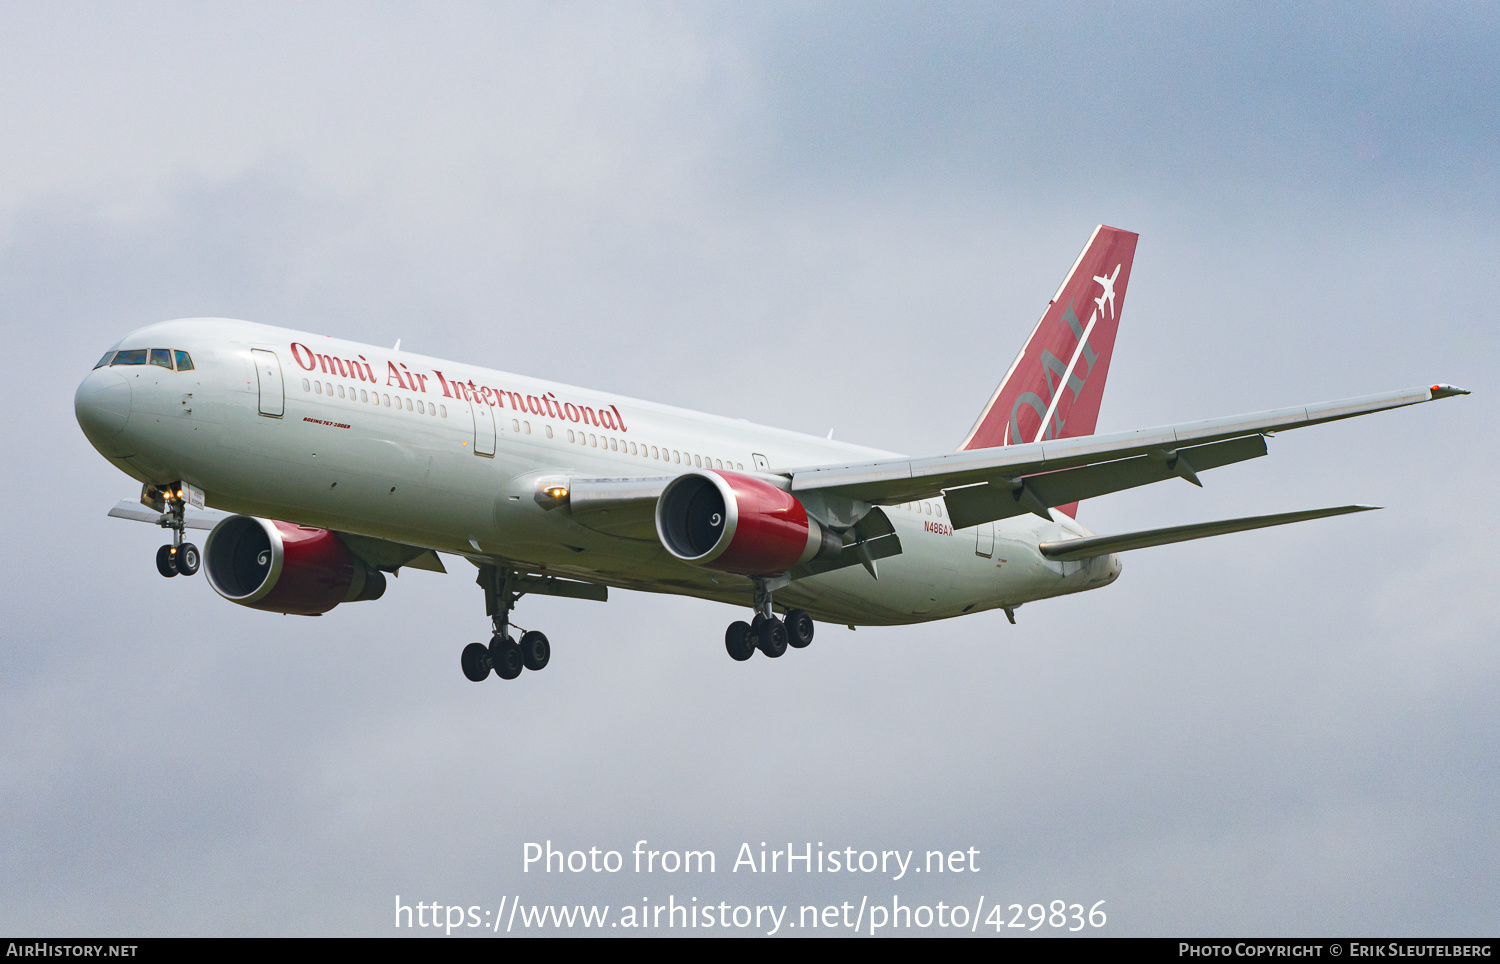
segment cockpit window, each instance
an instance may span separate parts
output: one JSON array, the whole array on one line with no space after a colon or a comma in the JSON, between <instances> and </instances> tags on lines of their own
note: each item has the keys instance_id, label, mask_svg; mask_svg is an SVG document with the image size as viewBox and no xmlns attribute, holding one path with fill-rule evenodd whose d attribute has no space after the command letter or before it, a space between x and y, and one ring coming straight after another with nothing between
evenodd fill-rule
<instances>
[{"instance_id":1,"label":"cockpit window","mask_svg":"<svg viewBox=\"0 0 1500 964\"><path fill-rule=\"evenodd\" d=\"M171 352L166 349L155 348L151 349L150 360L150 364L166 368L170 370L172 367Z\"/></svg>"},{"instance_id":2,"label":"cockpit window","mask_svg":"<svg viewBox=\"0 0 1500 964\"><path fill-rule=\"evenodd\" d=\"M111 364L115 366L126 365L145 365L147 361L148 349L137 349L135 350L129 350L119 351Z\"/></svg>"},{"instance_id":3,"label":"cockpit window","mask_svg":"<svg viewBox=\"0 0 1500 964\"><path fill-rule=\"evenodd\" d=\"M104 354L104 355L94 367L96 369L108 365L115 354L115 350L110 350Z\"/></svg>"},{"instance_id":4,"label":"cockpit window","mask_svg":"<svg viewBox=\"0 0 1500 964\"><path fill-rule=\"evenodd\" d=\"M179 371L187 371L194 370L194 366L192 361L188 352L177 350L174 352L176 361L176 369Z\"/></svg>"}]
</instances>

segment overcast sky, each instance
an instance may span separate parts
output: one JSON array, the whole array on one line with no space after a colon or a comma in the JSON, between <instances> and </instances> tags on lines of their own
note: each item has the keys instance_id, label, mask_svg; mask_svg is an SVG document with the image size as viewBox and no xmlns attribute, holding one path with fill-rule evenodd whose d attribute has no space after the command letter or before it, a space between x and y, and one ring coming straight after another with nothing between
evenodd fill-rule
<instances>
[{"instance_id":1,"label":"overcast sky","mask_svg":"<svg viewBox=\"0 0 1500 964\"><path fill-rule=\"evenodd\" d=\"M4 385L5 564L0 596L0 932L60 934L393 934L394 899L492 907L514 894L526 902L758 904L1106 902L1108 934L1494 934L1500 926L1500 689L1495 278L1500 259L1500 17L1488 5L326 4L11 6L0 8L0 317L14 363ZM820 631L810 650L736 665L721 644L729 606L617 590L608 603L526 598L514 618L552 638L552 666L511 683L464 681L457 653L488 628L470 564L401 575L383 598L305 620L232 607L199 578L162 581L151 562L160 533L104 514L139 488L91 449L74 420L71 393L101 352L132 328L178 316L225 315L385 344L917 454L950 451L962 438L1095 224L1141 233L1099 430L1119 430L1449 381L1474 395L1274 438L1269 459L1084 503L1079 520L1100 533L1357 501L1385 511L1130 553L1116 585L1079 596L917 627ZM955 877L730 874L741 842L864 850L978 849L981 871ZM522 873L522 844L549 839L565 849L713 849L715 876Z\"/></svg>"}]
</instances>

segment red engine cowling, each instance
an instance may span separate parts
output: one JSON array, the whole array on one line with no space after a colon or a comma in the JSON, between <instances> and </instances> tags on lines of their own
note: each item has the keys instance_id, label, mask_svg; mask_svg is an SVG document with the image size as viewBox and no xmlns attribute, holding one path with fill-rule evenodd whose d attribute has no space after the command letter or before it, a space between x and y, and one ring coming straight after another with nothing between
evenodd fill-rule
<instances>
[{"instance_id":1,"label":"red engine cowling","mask_svg":"<svg viewBox=\"0 0 1500 964\"><path fill-rule=\"evenodd\" d=\"M660 542L677 558L699 566L744 575L768 576L782 573L803 561L836 555L842 548L842 539L808 516L802 504L789 493L760 479L731 472L704 471L686 473L669 483L658 500L655 521Z\"/></svg>"},{"instance_id":2,"label":"red engine cowling","mask_svg":"<svg viewBox=\"0 0 1500 964\"><path fill-rule=\"evenodd\" d=\"M224 519L210 532L203 549L204 569L211 586L224 598L247 607L287 614L315 615L327 612L340 603L380 598L386 587L384 575L357 558L333 532L241 515Z\"/></svg>"}]
</instances>

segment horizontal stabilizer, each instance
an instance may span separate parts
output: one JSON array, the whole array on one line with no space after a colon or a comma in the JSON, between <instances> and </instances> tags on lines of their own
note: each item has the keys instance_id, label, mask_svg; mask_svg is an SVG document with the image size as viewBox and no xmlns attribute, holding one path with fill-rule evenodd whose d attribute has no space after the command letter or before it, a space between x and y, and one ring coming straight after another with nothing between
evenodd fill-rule
<instances>
[{"instance_id":1,"label":"horizontal stabilizer","mask_svg":"<svg viewBox=\"0 0 1500 964\"><path fill-rule=\"evenodd\" d=\"M954 527L960 529L1029 512L1043 513L1045 509L1181 476L1197 485L1196 472L1263 456L1267 453L1264 437L1258 434L1228 441L1181 448L1167 448L1145 455L1024 477L1008 484L1004 481L946 490L943 496Z\"/></svg>"},{"instance_id":2,"label":"horizontal stabilizer","mask_svg":"<svg viewBox=\"0 0 1500 964\"><path fill-rule=\"evenodd\" d=\"M1356 512L1368 511L1381 507L1366 505L1349 505L1335 507L1218 521L1111 535L1041 543L1039 549L1046 558L1061 561L1074 561L1121 551L1175 543L1259 528L1268 527Z\"/></svg>"}]
</instances>

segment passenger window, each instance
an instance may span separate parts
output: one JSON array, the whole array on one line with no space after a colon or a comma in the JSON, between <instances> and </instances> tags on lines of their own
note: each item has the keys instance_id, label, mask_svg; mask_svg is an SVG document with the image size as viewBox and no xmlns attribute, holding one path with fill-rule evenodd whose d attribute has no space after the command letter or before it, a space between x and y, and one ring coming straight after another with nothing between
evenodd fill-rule
<instances>
[{"instance_id":1,"label":"passenger window","mask_svg":"<svg viewBox=\"0 0 1500 964\"><path fill-rule=\"evenodd\" d=\"M554 437L553 428L549 425L545 426L545 431L546 437L550 439Z\"/></svg>"},{"instance_id":2,"label":"passenger window","mask_svg":"<svg viewBox=\"0 0 1500 964\"><path fill-rule=\"evenodd\" d=\"M170 351L166 349L151 349L150 360L150 364L166 368L170 370L172 366Z\"/></svg>"},{"instance_id":3,"label":"passenger window","mask_svg":"<svg viewBox=\"0 0 1500 964\"><path fill-rule=\"evenodd\" d=\"M143 349L133 350L121 351L117 353L112 364L113 366L132 365L141 365L146 364L148 350Z\"/></svg>"},{"instance_id":4,"label":"passenger window","mask_svg":"<svg viewBox=\"0 0 1500 964\"><path fill-rule=\"evenodd\" d=\"M659 452L658 447L652 445L651 450L651 457L654 459L659 459Z\"/></svg>"},{"instance_id":5,"label":"passenger window","mask_svg":"<svg viewBox=\"0 0 1500 964\"><path fill-rule=\"evenodd\" d=\"M523 423L523 430L524 434L531 434L531 428L528 420Z\"/></svg>"},{"instance_id":6,"label":"passenger window","mask_svg":"<svg viewBox=\"0 0 1500 964\"><path fill-rule=\"evenodd\" d=\"M417 414L426 414L424 401L418 399L416 406Z\"/></svg>"},{"instance_id":7,"label":"passenger window","mask_svg":"<svg viewBox=\"0 0 1500 964\"><path fill-rule=\"evenodd\" d=\"M442 418L447 418L448 416L445 405L440 406L440 413Z\"/></svg>"},{"instance_id":8,"label":"passenger window","mask_svg":"<svg viewBox=\"0 0 1500 964\"><path fill-rule=\"evenodd\" d=\"M304 378L302 381L303 388L305 393L311 393L311 386L309 380Z\"/></svg>"},{"instance_id":9,"label":"passenger window","mask_svg":"<svg viewBox=\"0 0 1500 964\"><path fill-rule=\"evenodd\" d=\"M361 389L359 394L359 398L360 402L364 403L368 402L368 394L365 390Z\"/></svg>"},{"instance_id":10,"label":"passenger window","mask_svg":"<svg viewBox=\"0 0 1500 964\"><path fill-rule=\"evenodd\" d=\"M512 421L513 431L519 433L520 429L519 421L514 419Z\"/></svg>"},{"instance_id":11,"label":"passenger window","mask_svg":"<svg viewBox=\"0 0 1500 964\"><path fill-rule=\"evenodd\" d=\"M567 440L569 443L573 443L576 441L575 434L574 430L569 429L567 432Z\"/></svg>"},{"instance_id":12,"label":"passenger window","mask_svg":"<svg viewBox=\"0 0 1500 964\"><path fill-rule=\"evenodd\" d=\"M96 369L108 365L115 353L114 350L110 350L104 354L104 355L94 367Z\"/></svg>"},{"instance_id":13,"label":"passenger window","mask_svg":"<svg viewBox=\"0 0 1500 964\"><path fill-rule=\"evenodd\" d=\"M385 407L390 407L390 395L382 395L382 402Z\"/></svg>"},{"instance_id":14,"label":"passenger window","mask_svg":"<svg viewBox=\"0 0 1500 964\"><path fill-rule=\"evenodd\" d=\"M334 394L333 387L331 383L325 383L326 387L326 393L331 396Z\"/></svg>"},{"instance_id":15,"label":"passenger window","mask_svg":"<svg viewBox=\"0 0 1500 964\"><path fill-rule=\"evenodd\" d=\"M681 458L679 450L672 450L673 460L674 463L680 463Z\"/></svg>"},{"instance_id":16,"label":"passenger window","mask_svg":"<svg viewBox=\"0 0 1500 964\"><path fill-rule=\"evenodd\" d=\"M341 398L345 398L345 391L344 386L340 385L337 389L338 396Z\"/></svg>"},{"instance_id":17,"label":"passenger window","mask_svg":"<svg viewBox=\"0 0 1500 964\"><path fill-rule=\"evenodd\" d=\"M592 447L597 447L598 445L597 436L591 433L589 436L589 442Z\"/></svg>"},{"instance_id":18,"label":"passenger window","mask_svg":"<svg viewBox=\"0 0 1500 964\"><path fill-rule=\"evenodd\" d=\"M629 453L633 455L637 454L637 450L635 442L629 442Z\"/></svg>"},{"instance_id":19,"label":"passenger window","mask_svg":"<svg viewBox=\"0 0 1500 964\"><path fill-rule=\"evenodd\" d=\"M194 365L188 352L177 350L174 352L176 363L176 369L179 371L189 371L194 370Z\"/></svg>"},{"instance_id":20,"label":"passenger window","mask_svg":"<svg viewBox=\"0 0 1500 964\"><path fill-rule=\"evenodd\" d=\"M697 455L693 455L693 461L695 466L701 468L702 464L701 456Z\"/></svg>"},{"instance_id":21,"label":"passenger window","mask_svg":"<svg viewBox=\"0 0 1500 964\"><path fill-rule=\"evenodd\" d=\"M405 410L409 412L413 411L414 406L412 400L409 398L404 401Z\"/></svg>"},{"instance_id":22,"label":"passenger window","mask_svg":"<svg viewBox=\"0 0 1500 964\"><path fill-rule=\"evenodd\" d=\"M612 437L609 441L611 451L618 451L618 441Z\"/></svg>"},{"instance_id":23,"label":"passenger window","mask_svg":"<svg viewBox=\"0 0 1500 964\"><path fill-rule=\"evenodd\" d=\"M322 394L322 383L314 383L314 389L317 394Z\"/></svg>"}]
</instances>

